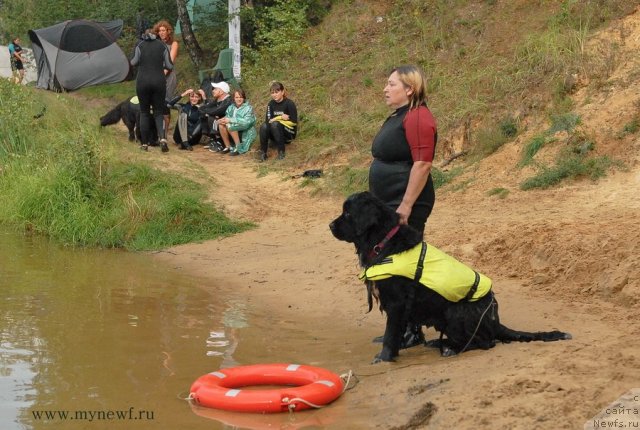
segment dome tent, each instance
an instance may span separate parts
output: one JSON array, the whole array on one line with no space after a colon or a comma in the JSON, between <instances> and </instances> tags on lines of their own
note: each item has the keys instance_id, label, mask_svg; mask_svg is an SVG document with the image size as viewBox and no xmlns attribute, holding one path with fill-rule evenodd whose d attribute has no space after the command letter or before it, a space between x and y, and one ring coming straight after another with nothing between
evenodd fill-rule
<instances>
[{"instance_id":1,"label":"dome tent","mask_svg":"<svg viewBox=\"0 0 640 430\"><path fill-rule=\"evenodd\" d=\"M69 91L96 84L121 82L128 76L130 68L129 62L125 55L116 42L122 31L123 21L97 22L85 20L68 20L49 27L28 31L37 67L37 74L36 87L56 91Z\"/></svg>"}]
</instances>

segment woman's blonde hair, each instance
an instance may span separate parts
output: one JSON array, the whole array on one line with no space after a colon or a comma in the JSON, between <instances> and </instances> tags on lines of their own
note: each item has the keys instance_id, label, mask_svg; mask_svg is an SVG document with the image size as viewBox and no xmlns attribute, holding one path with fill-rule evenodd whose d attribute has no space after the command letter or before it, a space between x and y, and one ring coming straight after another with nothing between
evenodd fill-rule
<instances>
[{"instance_id":1,"label":"woman's blonde hair","mask_svg":"<svg viewBox=\"0 0 640 430\"><path fill-rule=\"evenodd\" d=\"M166 43L171 44L174 40L173 36L174 32L174 30L172 26L169 22L165 20L160 20L162 21L158 21L153 27L153 30L152 30L154 34L158 35L160 26L161 27L165 27L167 31L167 36L168 38Z\"/></svg>"},{"instance_id":2,"label":"woman's blonde hair","mask_svg":"<svg viewBox=\"0 0 640 430\"><path fill-rule=\"evenodd\" d=\"M423 72L417 65L404 65L395 68L388 74L390 75L396 72L400 81L401 81L406 88L411 88L414 92L410 95L409 108L413 109L419 106L427 103L426 88L427 90L427 82Z\"/></svg>"}]
</instances>

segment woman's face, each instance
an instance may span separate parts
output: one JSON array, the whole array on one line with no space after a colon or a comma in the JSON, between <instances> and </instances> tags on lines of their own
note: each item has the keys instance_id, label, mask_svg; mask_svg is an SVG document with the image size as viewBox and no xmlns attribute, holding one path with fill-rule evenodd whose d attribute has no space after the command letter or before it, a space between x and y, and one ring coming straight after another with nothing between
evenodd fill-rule
<instances>
[{"instance_id":1,"label":"woman's face","mask_svg":"<svg viewBox=\"0 0 640 430\"><path fill-rule=\"evenodd\" d=\"M386 85L383 90L386 104L395 109L403 106L409 103L410 98L409 98L412 93L411 89L406 87L400 80L398 74L394 71L389 77Z\"/></svg>"},{"instance_id":2,"label":"woman's face","mask_svg":"<svg viewBox=\"0 0 640 430\"><path fill-rule=\"evenodd\" d=\"M239 107L243 104L245 99L244 98L241 94L236 92L234 95L234 101L236 106Z\"/></svg>"},{"instance_id":3,"label":"woman's face","mask_svg":"<svg viewBox=\"0 0 640 430\"><path fill-rule=\"evenodd\" d=\"M201 98L199 94L197 93L191 93L189 96L190 103L193 105L196 105L200 103L201 102Z\"/></svg>"},{"instance_id":4,"label":"woman's face","mask_svg":"<svg viewBox=\"0 0 640 430\"><path fill-rule=\"evenodd\" d=\"M274 101L279 102L283 100L284 95L284 91L282 90L272 90L271 92L271 96Z\"/></svg>"},{"instance_id":5,"label":"woman's face","mask_svg":"<svg viewBox=\"0 0 640 430\"><path fill-rule=\"evenodd\" d=\"M167 27L161 26L158 29L158 35L160 39L164 41L165 40L168 38L169 34Z\"/></svg>"}]
</instances>

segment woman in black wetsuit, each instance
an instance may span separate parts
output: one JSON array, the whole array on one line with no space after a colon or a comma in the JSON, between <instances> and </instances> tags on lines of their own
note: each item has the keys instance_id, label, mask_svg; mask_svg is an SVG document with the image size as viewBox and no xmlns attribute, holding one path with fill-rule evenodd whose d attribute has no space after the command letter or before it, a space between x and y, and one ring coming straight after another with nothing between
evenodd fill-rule
<instances>
[{"instance_id":1,"label":"woman in black wetsuit","mask_svg":"<svg viewBox=\"0 0 640 430\"><path fill-rule=\"evenodd\" d=\"M434 206L435 198L433 182L430 174L437 140L437 125L435 119L426 105L426 80L423 73L417 66L409 65L395 68L389 76L384 91L385 103L395 111L387 118L373 141L372 148L373 161L369 170L369 191L398 212L400 224L408 224L423 234L427 220ZM420 326L408 325L400 348L406 348L424 343L424 335Z\"/></svg>"},{"instance_id":2,"label":"woman in black wetsuit","mask_svg":"<svg viewBox=\"0 0 640 430\"><path fill-rule=\"evenodd\" d=\"M140 102L140 115L141 149L147 150L150 136L151 110L153 108L153 115L163 153L168 151L164 121L166 82L164 70L173 70L168 47L154 34L145 34L135 49L131 64L138 67L136 83L136 92Z\"/></svg>"},{"instance_id":3,"label":"woman in black wetsuit","mask_svg":"<svg viewBox=\"0 0 640 430\"><path fill-rule=\"evenodd\" d=\"M396 210L400 217L400 224L408 224L422 233L435 201L433 182L430 174L437 138L437 127L435 119L426 105L426 81L422 72L417 66L402 66L393 70L388 79L384 92L386 104L395 110L387 119L374 139L372 146L372 154L374 158L369 171L369 186L372 193Z\"/></svg>"},{"instance_id":4,"label":"woman in black wetsuit","mask_svg":"<svg viewBox=\"0 0 640 430\"><path fill-rule=\"evenodd\" d=\"M189 102L185 104L180 105L180 112L178 120L174 128L173 139L180 149L192 151L194 145L200 142L202 135L202 115L199 110L203 102L205 96L204 91L200 89L197 92L190 88L169 102L169 106L174 106L182 97L189 96Z\"/></svg>"}]
</instances>

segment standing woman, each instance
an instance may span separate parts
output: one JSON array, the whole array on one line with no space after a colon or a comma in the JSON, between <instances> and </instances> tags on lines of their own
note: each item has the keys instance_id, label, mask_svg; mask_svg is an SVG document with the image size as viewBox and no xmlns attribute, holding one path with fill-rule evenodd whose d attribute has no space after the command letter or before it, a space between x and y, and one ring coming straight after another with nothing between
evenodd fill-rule
<instances>
[{"instance_id":1,"label":"standing woman","mask_svg":"<svg viewBox=\"0 0 640 430\"><path fill-rule=\"evenodd\" d=\"M138 44L135 49L131 64L138 67L136 82L136 91L140 104L140 115L141 149L147 151L151 132L151 108L153 108L153 115L161 146L163 152L168 152L168 147L166 137L167 130L164 125L164 119L163 114L167 106L166 100L166 83L164 70L172 70L173 66L167 46L151 32L143 36L142 40Z\"/></svg>"},{"instance_id":2,"label":"standing woman","mask_svg":"<svg viewBox=\"0 0 640 430\"><path fill-rule=\"evenodd\" d=\"M369 191L396 211L399 216L399 224L409 225L423 234L427 220L435 203L435 194L432 178L430 173L434 156L437 139L437 126L436 121L426 104L426 80L421 69L414 65L405 65L393 69L383 90L386 104L395 111L386 119L372 143L372 154L374 158L369 171ZM405 349L425 342L421 326L408 325L400 347Z\"/></svg>"},{"instance_id":3,"label":"standing woman","mask_svg":"<svg viewBox=\"0 0 640 430\"><path fill-rule=\"evenodd\" d=\"M396 67L389 76L384 91L385 103L395 110L386 120L373 140L372 149L373 160L369 172L369 183L370 191L398 212L400 224L408 224L423 234L425 225L434 205L435 197L433 182L430 174L437 140L437 123L426 104L426 80L422 71L414 65Z\"/></svg>"},{"instance_id":4,"label":"standing woman","mask_svg":"<svg viewBox=\"0 0 640 430\"><path fill-rule=\"evenodd\" d=\"M174 31L172 25L163 19L154 25L153 32L166 44L170 54L171 62L175 65L179 50L179 44L174 38ZM175 67L173 70L165 69L166 85L166 96L167 100L171 100L175 95L177 88L177 77ZM168 130L170 122L170 110L168 106L165 106L163 114L164 112L165 129Z\"/></svg>"}]
</instances>

